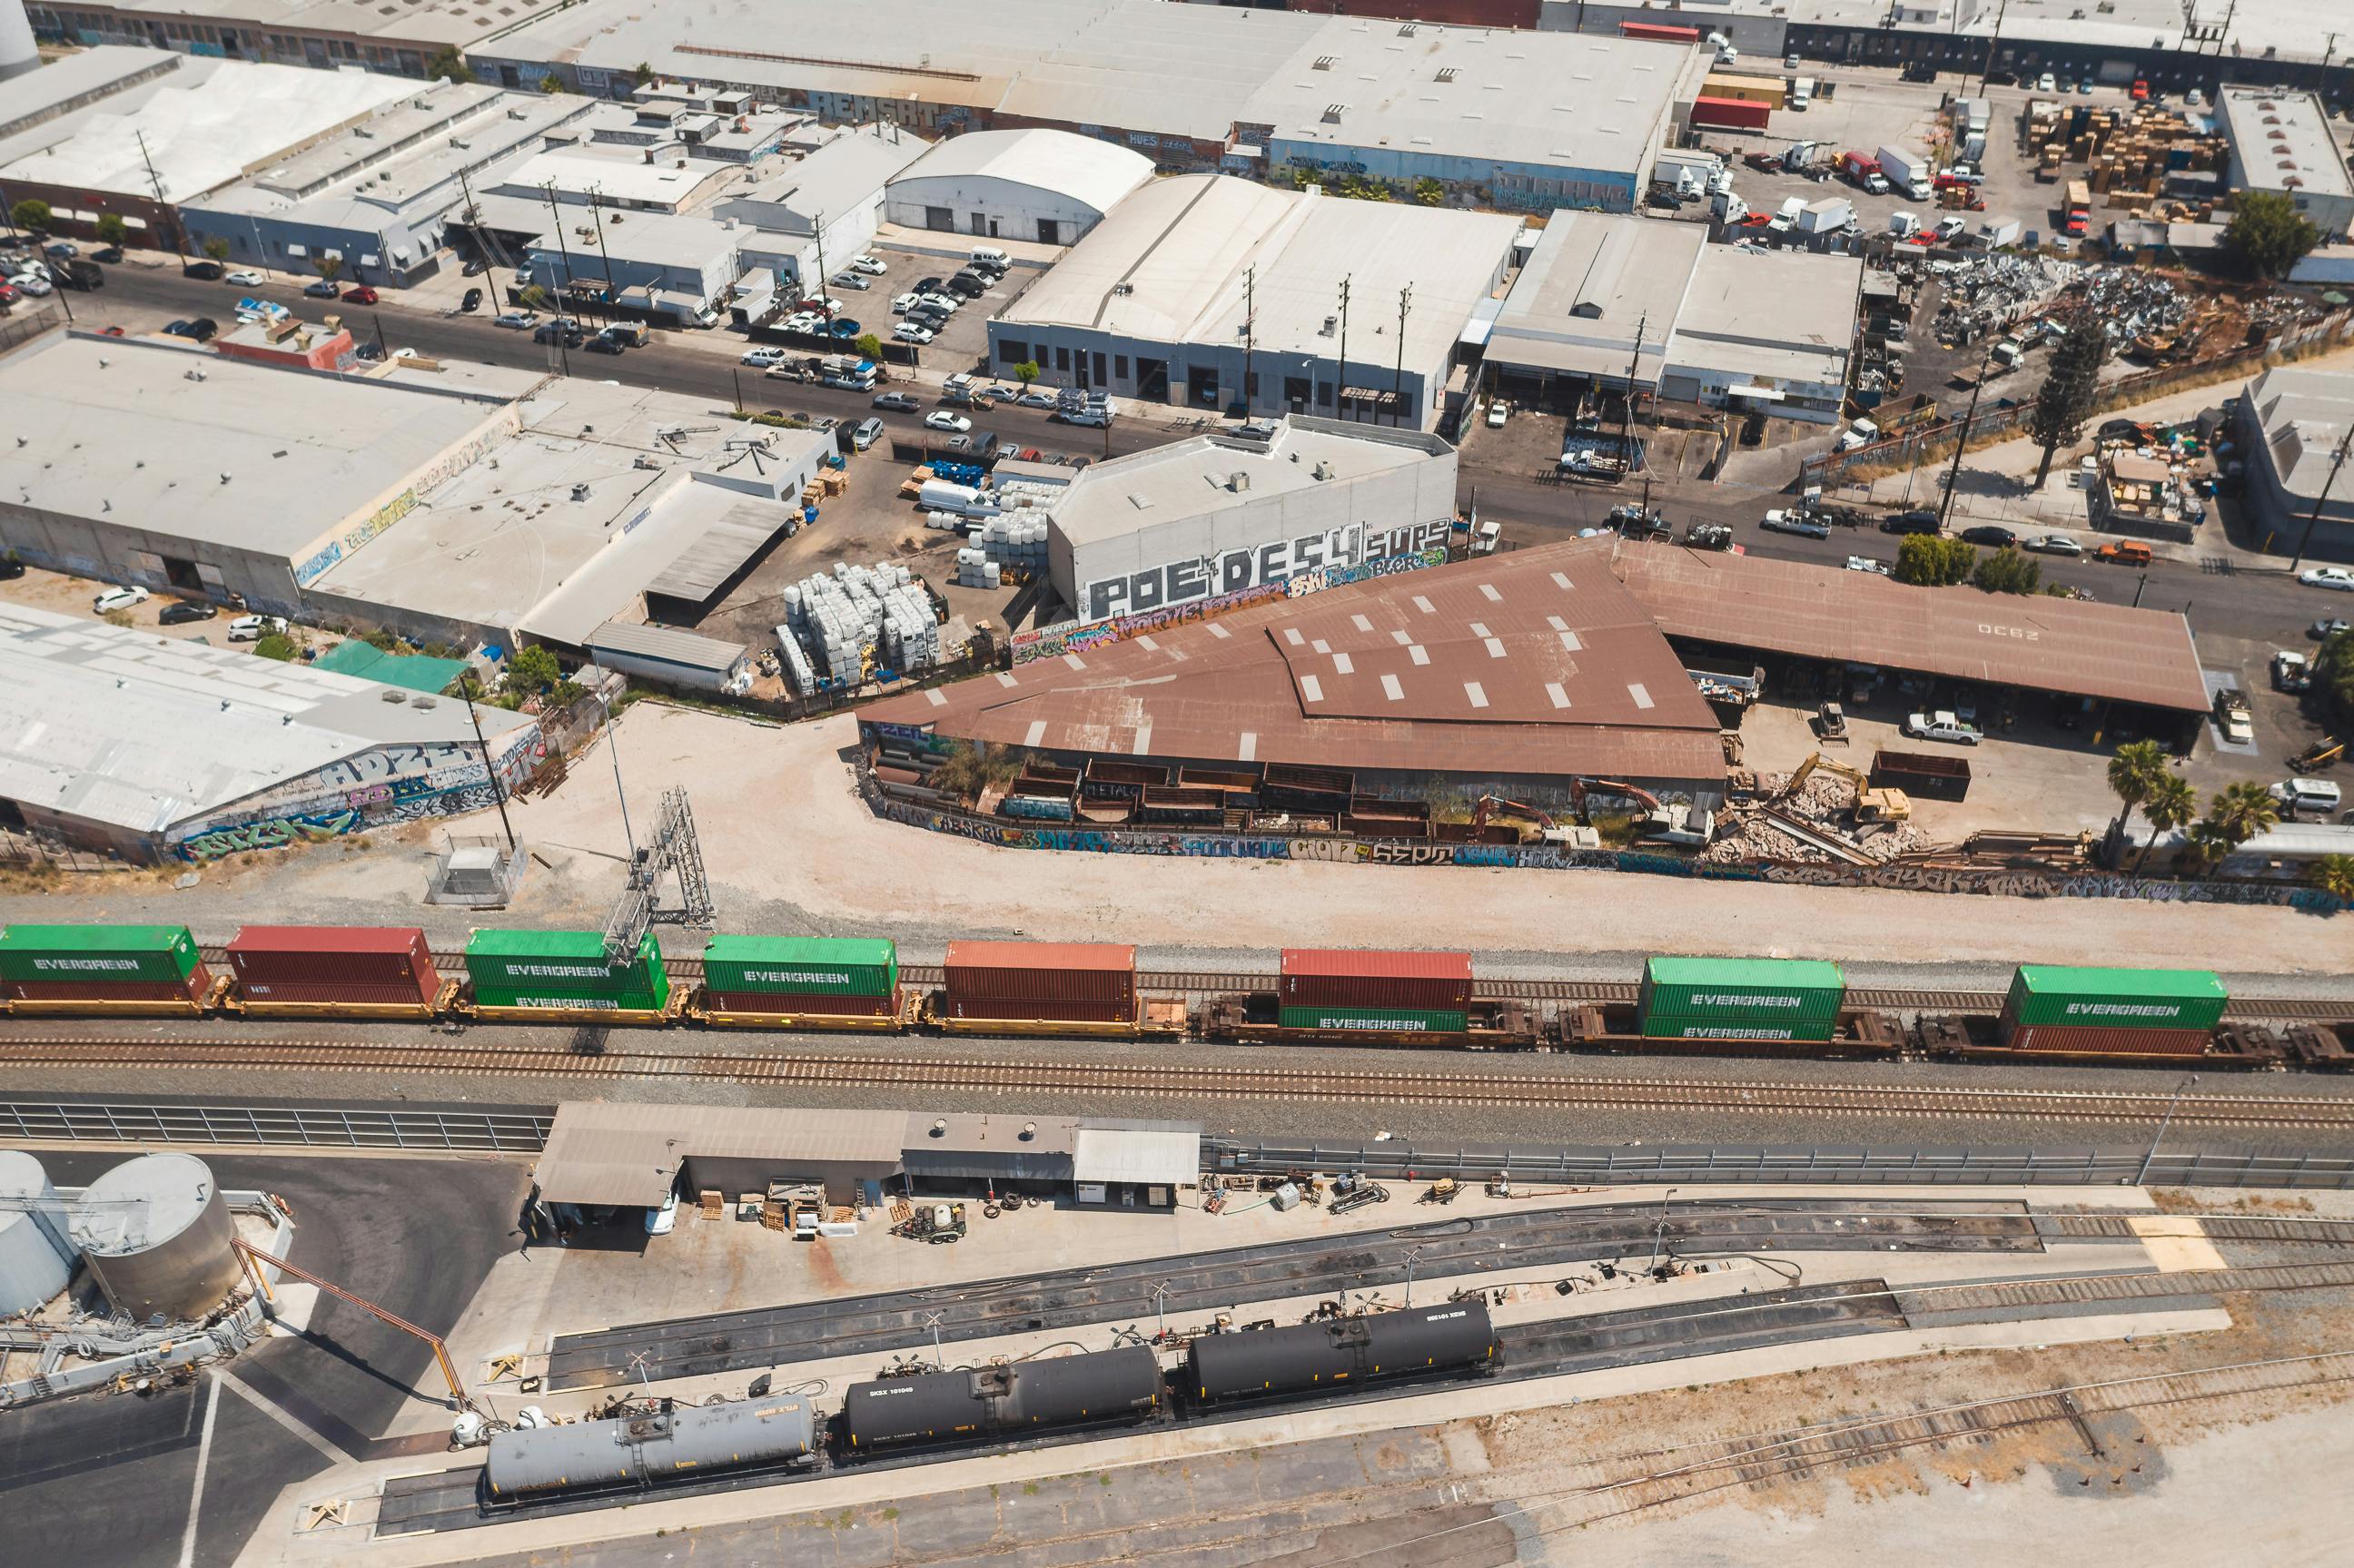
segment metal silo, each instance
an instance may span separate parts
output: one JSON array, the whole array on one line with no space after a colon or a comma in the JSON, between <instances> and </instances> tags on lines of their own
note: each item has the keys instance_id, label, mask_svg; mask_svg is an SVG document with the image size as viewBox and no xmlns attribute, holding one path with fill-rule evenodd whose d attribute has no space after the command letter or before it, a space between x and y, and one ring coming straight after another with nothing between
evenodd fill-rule
<instances>
[{"instance_id":1,"label":"metal silo","mask_svg":"<svg viewBox=\"0 0 2354 1568\"><path fill-rule=\"evenodd\" d=\"M157 1315L175 1319L199 1319L217 1306L237 1283L240 1271L233 1251L234 1222L213 1175L204 1162L187 1154L165 1153L142 1156L114 1168L90 1185L74 1207L71 1230L95 1278L115 1309L139 1321Z\"/></svg>"},{"instance_id":2,"label":"metal silo","mask_svg":"<svg viewBox=\"0 0 2354 1568\"><path fill-rule=\"evenodd\" d=\"M37 1159L26 1151L0 1150L0 1316L36 1309L68 1287L77 1250L69 1233L60 1202Z\"/></svg>"}]
</instances>

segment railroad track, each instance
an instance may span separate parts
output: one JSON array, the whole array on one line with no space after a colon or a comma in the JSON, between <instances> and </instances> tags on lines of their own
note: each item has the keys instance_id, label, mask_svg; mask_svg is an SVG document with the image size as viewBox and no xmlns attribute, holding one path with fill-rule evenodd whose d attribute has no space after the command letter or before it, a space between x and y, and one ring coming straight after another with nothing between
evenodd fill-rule
<instances>
[{"instance_id":1,"label":"railroad track","mask_svg":"<svg viewBox=\"0 0 2354 1568\"><path fill-rule=\"evenodd\" d=\"M818 1055L727 1051L602 1050L440 1043L389 1046L363 1041L27 1037L0 1038L0 1064L195 1069L429 1072L576 1079L711 1078L740 1083L1044 1095L1115 1093L1172 1098L1607 1110L1772 1113L1949 1120L1978 1118L2147 1124L2169 1113L2177 1125L2354 1130L2354 1097L2141 1091L1851 1086L1745 1080L1589 1079L1557 1075L1180 1065L1159 1063L1063 1063L896 1055Z\"/></svg>"},{"instance_id":2,"label":"railroad track","mask_svg":"<svg viewBox=\"0 0 2354 1568\"><path fill-rule=\"evenodd\" d=\"M1474 980L1472 991L1475 1000L1598 1004L1633 1004L1639 990L1635 982L1560 979ZM1846 994L1849 1006L1904 1014L1925 1012L1996 1013L2006 998L2001 991L1905 989L1850 987ZM1279 978L1274 974L1221 971L1139 971L1139 989L1149 994L1198 997L1235 992L1275 991ZM2354 998L2240 998L2227 1010L2226 1018L2237 1022L2354 1022ZM945 984L943 965L901 963L901 982L922 990ZM668 956L663 965L675 984L698 985L703 981L701 959ZM463 974L464 956L461 950L435 950L434 960L448 974ZM208 946L199 949L207 962L217 968L227 963L226 948Z\"/></svg>"}]
</instances>

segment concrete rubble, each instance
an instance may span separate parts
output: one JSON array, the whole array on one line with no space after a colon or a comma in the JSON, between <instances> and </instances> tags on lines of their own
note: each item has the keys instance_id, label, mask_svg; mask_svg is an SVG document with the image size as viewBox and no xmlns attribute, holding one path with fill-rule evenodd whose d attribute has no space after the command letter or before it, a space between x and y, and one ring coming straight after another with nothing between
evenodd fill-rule
<instances>
[{"instance_id":1,"label":"concrete rubble","mask_svg":"<svg viewBox=\"0 0 2354 1568\"><path fill-rule=\"evenodd\" d=\"M1789 773L1760 773L1755 804L1730 807L1719 815L1718 836L1700 856L1704 863L1727 864L1763 860L1829 864L1841 863L1833 854L1788 832L1766 813L1765 806L1848 844L1877 864L1926 851L1935 846L1932 837L1914 823L1873 824L1860 834L1852 820L1856 791L1844 779L1819 774L1795 794L1785 797Z\"/></svg>"}]
</instances>

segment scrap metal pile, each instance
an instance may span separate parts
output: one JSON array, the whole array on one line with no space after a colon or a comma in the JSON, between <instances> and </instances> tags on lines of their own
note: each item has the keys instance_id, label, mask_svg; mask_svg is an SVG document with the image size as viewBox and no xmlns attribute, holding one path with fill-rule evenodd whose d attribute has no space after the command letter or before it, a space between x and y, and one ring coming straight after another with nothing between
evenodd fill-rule
<instances>
[{"instance_id":1,"label":"scrap metal pile","mask_svg":"<svg viewBox=\"0 0 2354 1568\"><path fill-rule=\"evenodd\" d=\"M1996 252L1948 265L1943 275L1944 291L1933 330L1937 340L1948 349L1963 348L1999 334L2044 311L2057 296L2077 281L2084 270L2076 264L2038 255Z\"/></svg>"}]
</instances>

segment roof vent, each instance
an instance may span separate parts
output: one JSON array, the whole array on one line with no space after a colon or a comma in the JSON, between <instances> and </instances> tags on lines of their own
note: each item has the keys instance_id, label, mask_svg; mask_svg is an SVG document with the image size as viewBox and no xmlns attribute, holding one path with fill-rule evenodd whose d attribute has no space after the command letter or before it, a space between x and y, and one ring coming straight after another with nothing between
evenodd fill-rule
<instances>
[{"instance_id":1,"label":"roof vent","mask_svg":"<svg viewBox=\"0 0 2354 1568\"><path fill-rule=\"evenodd\" d=\"M1416 35L1416 28L1414 23L1408 22L1399 26L1397 37L1411 37Z\"/></svg>"},{"instance_id":2,"label":"roof vent","mask_svg":"<svg viewBox=\"0 0 2354 1568\"><path fill-rule=\"evenodd\" d=\"M1020 1139L1024 1141L1032 1140L1036 1136L1037 1127L1035 1121L1024 1123L1020 1134Z\"/></svg>"},{"instance_id":3,"label":"roof vent","mask_svg":"<svg viewBox=\"0 0 2354 1568\"><path fill-rule=\"evenodd\" d=\"M1453 82L1457 78L1457 68L1442 68L1437 72L1436 80L1441 83L1447 83Z\"/></svg>"},{"instance_id":4,"label":"roof vent","mask_svg":"<svg viewBox=\"0 0 2354 1568\"><path fill-rule=\"evenodd\" d=\"M1324 317L1320 332L1320 335L1328 336L1333 335L1338 323L1338 315L1329 314Z\"/></svg>"},{"instance_id":5,"label":"roof vent","mask_svg":"<svg viewBox=\"0 0 2354 1568\"><path fill-rule=\"evenodd\" d=\"M1318 57L1310 69L1317 70L1331 71L1337 63L1337 57L1328 56Z\"/></svg>"},{"instance_id":6,"label":"roof vent","mask_svg":"<svg viewBox=\"0 0 2354 1568\"><path fill-rule=\"evenodd\" d=\"M929 1129L929 1136L937 1139L945 1137L948 1128L948 1123L945 1118L935 1118Z\"/></svg>"},{"instance_id":7,"label":"roof vent","mask_svg":"<svg viewBox=\"0 0 2354 1568\"><path fill-rule=\"evenodd\" d=\"M1336 102L1327 105L1321 116L1322 122L1336 124L1340 122L1348 106L1344 103Z\"/></svg>"},{"instance_id":8,"label":"roof vent","mask_svg":"<svg viewBox=\"0 0 2354 1568\"><path fill-rule=\"evenodd\" d=\"M380 701L396 705L401 705L407 701L407 694L398 689L388 689L380 694Z\"/></svg>"},{"instance_id":9,"label":"roof vent","mask_svg":"<svg viewBox=\"0 0 2354 1568\"><path fill-rule=\"evenodd\" d=\"M570 498L575 502L585 502L589 498L590 487L587 482L577 482L571 486Z\"/></svg>"}]
</instances>

